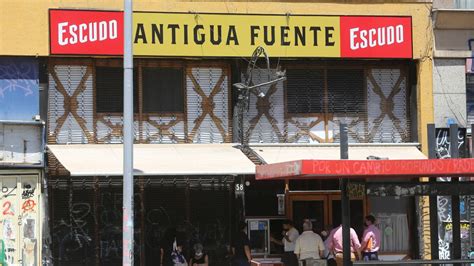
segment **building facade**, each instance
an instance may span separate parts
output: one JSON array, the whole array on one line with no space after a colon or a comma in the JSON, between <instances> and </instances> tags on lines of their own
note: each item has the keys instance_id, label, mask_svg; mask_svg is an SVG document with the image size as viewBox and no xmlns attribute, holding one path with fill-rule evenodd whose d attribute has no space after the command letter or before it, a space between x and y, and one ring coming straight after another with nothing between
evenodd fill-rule
<instances>
[{"instance_id":1,"label":"building facade","mask_svg":"<svg viewBox=\"0 0 474 266\"><path fill-rule=\"evenodd\" d=\"M0 242L0 264L5 265L40 265L42 257L42 247L47 243L43 241L44 232L48 227L48 222L45 218L45 201L43 172L44 162L44 143L45 129L40 110L41 84L42 79L39 74L41 65L38 59L25 57L0 57L0 178L1 190L0 205L2 209L0 227L2 234Z\"/></svg>"},{"instance_id":2,"label":"building facade","mask_svg":"<svg viewBox=\"0 0 474 266\"><path fill-rule=\"evenodd\" d=\"M472 10L474 6L471 1L433 1L434 56L433 81L434 116L437 129L438 148L439 158L450 158L451 154L446 151L447 144L443 139L447 136L446 129L451 124L456 123L462 126L458 134L464 153L460 155L466 157L472 156L472 150L468 151L465 149L472 146L462 144L470 144L472 140L471 125L473 121L472 108L472 81L473 77L472 60L472 43L474 43L474 30L470 22L474 14ZM443 204L450 207L451 201L441 196L438 200L439 230L439 240L440 246L439 259L450 259L452 254L451 242L442 225L449 223L451 214L442 208ZM464 206L470 206L472 201L469 197L463 197L461 201L461 217L466 223L473 218ZM462 252L464 256L471 251L472 243L472 234L464 234L462 238Z\"/></svg>"},{"instance_id":3,"label":"building facade","mask_svg":"<svg viewBox=\"0 0 474 266\"><path fill-rule=\"evenodd\" d=\"M168 238L180 235L188 253L193 243L202 242L210 256L212 265L225 265L236 224L246 218L253 229L266 222L273 234L279 235L282 219L291 218L299 225L304 218L311 218L319 232L341 223L339 183L331 181L255 181L255 165L307 158L338 159L339 123L349 124L350 158L364 159L375 158L423 158L427 150L426 125L434 121L432 41L431 1L357 1L328 3L324 1L296 2L166 2L134 1L134 39L135 215L135 261L141 265L153 265L160 257L160 250ZM123 24L120 2L104 0L95 2L85 1L66 2L39 1L33 6L27 1L1 3L0 8L11 11L0 17L1 36L9 36L0 42L0 55L5 58L36 60L45 64L39 71L46 92L42 102L46 114L48 215L51 229L50 240L42 257L56 265L117 265L121 263L121 211L122 207L121 158L123 98L122 60ZM403 257L429 257L429 226L420 214L429 207L425 198L379 198L360 195L351 202L353 226L361 233L364 214L375 213L385 233L383 251ZM250 92L245 108L240 107L245 97L235 84L257 85L273 80L281 69L287 79ZM259 241L257 232L251 232L253 253L279 255L281 247ZM255 67L251 67L252 53L261 45L270 59L268 66L261 56Z\"/></svg>"}]
</instances>

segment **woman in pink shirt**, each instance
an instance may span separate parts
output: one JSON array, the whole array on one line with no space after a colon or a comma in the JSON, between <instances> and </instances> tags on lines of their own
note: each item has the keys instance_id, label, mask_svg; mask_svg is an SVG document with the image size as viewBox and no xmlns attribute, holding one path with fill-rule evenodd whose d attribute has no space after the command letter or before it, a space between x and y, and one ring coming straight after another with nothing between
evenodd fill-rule
<instances>
[{"instance_id":1,"label":"woman in pink shirt","mask_svg":"<svg viewBox=\"0 0 474 266\"><path fill-rule=\"evenodd\" d=\"M343 266L343 243L342 228L342 224L340 226L332 230L329 236L328 248L330 252L334 254L335 259L338 266ZM350 233L351 255L351 261L356 261L356 252L358 254L361 247L358 237L354 229L350 227Z\"/></svg>"},{"instance_id":2,"label":"woman in pink shirt","mask_svg":"<svg viewBox=\"0 0 474 266\"><path fill-rule=\"evenodd\" d=\"M379 229L375 225L376 218L372 215L365 216L365 222L366 228L364 232L362 237L361 246L362 260L366 261L373 260L378 260L378 252L380 248L381 238L381 234Z\"/></svg>"}]
</instances>

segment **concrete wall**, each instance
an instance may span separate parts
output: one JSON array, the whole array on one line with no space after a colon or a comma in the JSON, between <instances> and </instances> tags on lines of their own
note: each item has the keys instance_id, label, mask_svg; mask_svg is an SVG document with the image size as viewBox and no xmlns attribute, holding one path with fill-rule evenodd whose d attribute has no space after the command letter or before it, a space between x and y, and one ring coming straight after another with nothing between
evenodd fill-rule
<instances>
[{"instance_id":1,"label":"concrete wall","mask_svg":"<svg viewBox=\"0 0 474 266\"><path fill-rule=\"evenodd\" d=\"M434 60L433 79L433 89L434 111L436 127L446 127L450 121L464 127L466 124L466 89L465 66L465 59L444 59L438 58Z\"/></svg>"},{"instance_id":2,"label":"concrete wall","mask_svg":"<svg viewBox=\"0 0 474 266\"><path fill-rule=\"evenodd\" d=\"M455 7L455 0L433 0L433 8L436 9L451 9Z\"/></svg>"},{"instance_id":3,"label":"concrete wall","mask_svg":"<svg viewBox=\"0 0 474 266\"><path fill-rule=\"evenodd\" d=\"M468 9L472 9L474 6L474 2L471 0L433 0L433 8L444 9L453 9L457 8Z\"/></svg>"},{"instance_id":4,"label":"concrete wall","mask_svg":"<svg viewBox=\"0 0 474 266\"><path fill-rule=\"evenodd\" d=\"M474 39L474 30L464 29L451 29L447 30L434 30L436 42L436 50L448 50L453 52L453 50L462 51L469 51L468 40L470 39ZM474 11L472 17L470 18L474 18ZM467 56L472 56L469 54L467 54Z\"/></svg>"}]
</instances>

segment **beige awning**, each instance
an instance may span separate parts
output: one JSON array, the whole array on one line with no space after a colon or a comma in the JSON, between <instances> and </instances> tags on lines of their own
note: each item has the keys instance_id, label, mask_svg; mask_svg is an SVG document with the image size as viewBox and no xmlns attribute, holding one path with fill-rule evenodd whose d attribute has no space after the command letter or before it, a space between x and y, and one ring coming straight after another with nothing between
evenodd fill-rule
<instances>
[{"instance_id":1,"label":"beige awning","mask_svg":"<svg viewBox=\"0 0 474 266\"><path fill-rule=\"evenodd\" d=\"M143 176L166 175L228 175L251 174L255 174L255 166L239 149L234 147L235 144L136 144L134 147L134 163L135 175ZM123 160L122 152L123 146L119 144L87 144L85 145L48 145L49 150L64 167L69 171L71 176L121 176L123 172L122 162Z\"/></svg>"},{"instance_id":2,"label":"beige awning","mask_svg":"<svg viewBox=\"0 0 474 266\"><path fill-rule=\"evenodd\" d=\"M255 144L250 147L268 164L299 160L340 160L340 149L338 144L293 144L278 144L270 145L260 144ZM349 159L356 160L379 159L426 159L426 156L417 149L418 144L349 144Z\"/></svg>"}]
</instances>

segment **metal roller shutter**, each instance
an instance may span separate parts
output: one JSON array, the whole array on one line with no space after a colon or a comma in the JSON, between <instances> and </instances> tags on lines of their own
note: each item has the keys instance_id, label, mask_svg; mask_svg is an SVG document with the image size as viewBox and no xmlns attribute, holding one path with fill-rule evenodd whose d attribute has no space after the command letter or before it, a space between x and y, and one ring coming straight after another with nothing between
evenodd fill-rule
<instances>
[{"instance_id":1,"label":"metal roller shutter","mask_svg":"<svg viewBox=\"0 0 474 266\"><path fill-rule=\"evenodd\" d=\"M409 111L407 71L403 68L373 68L368 70L367 79L368 124L367 133L365 138L367 142L386 142L390 143L409 142L411 138L409 115Z\"/></svg>"},{"instance_id":2,"label":"metal roller shutter","mask_svg":"<svg viewBox=\"0 0 474 266\"><path fill-rule=\"evenodd\" d=\"M409 110L408 74L405 66L378 67L378 63L370 65L345 65L323 66L293 62L285 67L287 71L287 81L276 84L268 88L263 86L260 90L266 94L264 98L258 98L256 94L251 93L249 110L245 112L244 130L247 143L311 143L334 142L339 141L339 123L343 122L349 125L349 141L357 143L385 142L394 143L411 141ZM253 83L256 84L267 81L267 70L257 69L253 73Z\"/></svg>"},{"instance_id":3,"label":"metal roller shutter","mask_svg":"<svg viewBox=\"0 0 474 266\"><path fill-rule=\"evenodd\" d=\"M287 70L286 96L287 102L287 112L291 114L306 113L324 113L326 109L324 98L325 96L325 71L322 69L300 69L292 68Z\"/></svg>"},{"instance_id":4,"label":"metal roller shutter","mask_svg":"<svg viewBox=\"0 0 474 266\"><path fill-rule=\"evenodd\" d=\"M327 69L328 111L328 124L330 124L327 134L329 140L339 141L339 122L343 122L347 124L349 128L349 141L354 142L366 142L366 132L365 128L367 120L367 105L366 100L365 73L364 69Z\"/></svg>"},{"instance_id":5,"label":"metal roller shutter","mask_svg":"<svg viewBox=\"0 0 474 266\"><path fill-rule=\"evenodd\" d=\"M98 240L94 234L95 217L93 211L94 201L93 203L94 195L92 189L87 190L83 189L77 190L72 188L64 190L54 189L50 195L50 202L53 207L50 212L51 216L51 224L52 248L53 260L55 265L93 265L95 262L95 251Z\"/></svg>"},{"instance_id":6,"label":"metal roller shutter","mask_svg":"<svg viewBox=\"0 0 474 266\"><path fill-rule=\"evenodd\" d=\"M285 130L285 113L284 86L283 81L269 86L265 86L258 88L266 95L262 98L258 97L256 93L252 92L250 95L250 102L248 110L244 110L244 137L247 142L254 143L272 143L285 142L284 132ZM258 84L268 81L268 74L266 69L254 69L252 76L252 84ZM242 74L242 79L244 79L244 74ZM271 71L275 71L273 68Z\"/></svg>"},{"instance_id":7,"label":"metal roller shutter","mask_svg":"<svg viewBox=\"0 0 474 266\"><path fill-rule=\"evenodd\" d=\"M85 62L80 65L51 65L49 69L49 108L48 143L90 143L94 141L93 111L94 110L93 95L93 82L92 67L90 63Z\"/></svg>"},{"instance_id":8,"label":"metal roller shutter","mask_svg":"<svg viewBox=\"0 0 474 266\"><path fill-rule=\"evenodd\" d=\"M228 187L223 189L209 190L200 190L192 189L190 192L190 222L193 226L194 230L197 234L194 235L195 239L189 239L191 249L194 242L201 242L209 256L211 265L224 265L227 252L227 247L230 243L231 222L230 220L231 210L229 209L231 198Z\"/></svg>"},{"instance_id":9,"label":"metal roller shutter","mask_svg":"<svg viewBox=\"0 0 474 266\"><path fill-rule=\"evenodd\" d=\"M186 79L187 115L188 141L194 143L211 143L230 142L231 138L230 124L229 93L229 72L228 67L222 66L204 66L196 65L187 68Z\"/></svg>"}]
</instances>

